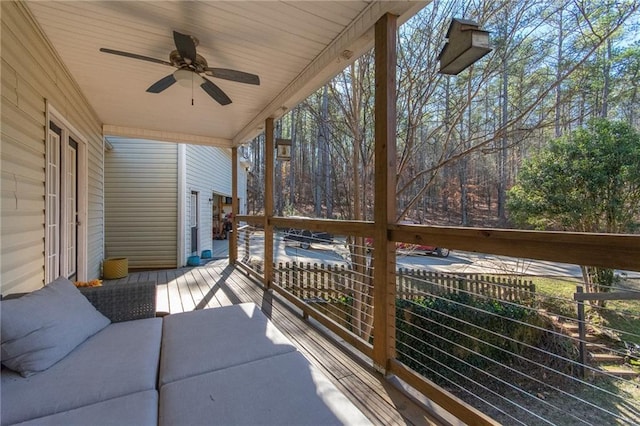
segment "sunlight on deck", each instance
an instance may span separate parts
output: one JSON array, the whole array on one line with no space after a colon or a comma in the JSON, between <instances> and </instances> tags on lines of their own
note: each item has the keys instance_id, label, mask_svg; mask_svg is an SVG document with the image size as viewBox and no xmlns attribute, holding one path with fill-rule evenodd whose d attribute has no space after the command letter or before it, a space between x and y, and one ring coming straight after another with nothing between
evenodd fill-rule
<instances>
[{"instance_id":1,"label":"sunlight on deck","mask_svg":"<svg viewBox=\"0 0 640 426\"><path fill-rule=\"evenodd\" d=\"M375 425L439 425L445 422L439 421L422 406L416 403L379 374L373 370L368 361L359 358L338 345L309 321L303 320L301 314L277 296L263 290L256 282L234 267L229 265L227 259L218 259L200 267L140 272L132 273L117 282L155 281L157 285L157 312L176 313L248 302L256 303L261 309L313 364L321 370Z\"/></svg>"}]
</instances>

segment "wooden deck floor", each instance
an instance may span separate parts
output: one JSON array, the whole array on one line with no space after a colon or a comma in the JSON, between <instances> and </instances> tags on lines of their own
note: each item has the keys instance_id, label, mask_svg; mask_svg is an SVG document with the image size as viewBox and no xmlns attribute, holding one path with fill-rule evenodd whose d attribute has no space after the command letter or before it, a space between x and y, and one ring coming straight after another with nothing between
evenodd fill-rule
<instances>
[{"instance_id":1,"label":"wooden deck floor","mask_svg":"<svg viewBox=\"0 0 640 426\"><path fill-rule=\"evenodd\" d=\"M230 266L226 260L217 260L201 267L131 273L127 278L119 280L129 282L155 281L157 285L157 310L174 313L217 307L246 302L255 302L281 331L294 342L302 353L315 365L320 368L349 399L376 425L439 425L444 423L437 420L421 405L417 404L371 368L367 361L357 357L330 338L318 327L312 325L313 321L303 319L300 312L278 296L264 290L240 269Z\"/></svg>"}]
</instances>

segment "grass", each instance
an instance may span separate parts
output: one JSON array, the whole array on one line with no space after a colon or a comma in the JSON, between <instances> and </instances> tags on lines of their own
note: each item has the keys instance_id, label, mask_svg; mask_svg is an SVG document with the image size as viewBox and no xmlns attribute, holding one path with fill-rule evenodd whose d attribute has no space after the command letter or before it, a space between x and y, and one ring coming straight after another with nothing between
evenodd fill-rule
<instances>
[{"instance_id":1,"label":"grass","mask_svg":"<svg viewBox=\"0 0 640 426\"><path fill-rule=\"evenodd\" d=\"M607 322L608 326L622 332L622 339L640 345L640 300L618 300L616 301L610 301L606 311L604 311L602 315ZM619 285L626 290L640 290L640 279L624 279Z\"/></svg>"},{"instance_id":2,"label":"grass","mask_svg":"<svg viewBox=\"0 0 640 426\"><path fill-rule=\"evenodd\" d=\"M532 401L527 397L506 387L502 396L549 420L553 424L558 424L570 426L588 424L640 424L640 379L620 380L609 377L589 376L582 382L577 381L569 383L562 382L552 383L552 375L542 379L551 383L551 388L545 388L536 394L542 401ZM517 277L535 283L535 308L544 308L547 312L569 318L577 318L577 311L574 296L576 286L581 284L580 278L568 278L532 277ZM604 309L591 308L587 303L588 320L595 322L598 327L606 327L613 330L625 341L640 343L640 299L629 301L608 301ZM478 404L478 408L505 424L514 424L521 419L523 424L540 424L539 419L525 418L515 420ZM485 390L477 389L475 393L509 413L511 408ZM620 282L621 290L640 289L640 280L633 282ZM465 394L458 394L464 399L473 404L473 400L467 399ZM619 344L612 342L616 350L620 350ZM550 363L550 368L556 368Z\"/></svg>"},{"instance_id":3,"label":"grass","mask_svg":"<svg viewBox=\"0 0 640 426\"><path fill-rule=\"evenodd\" d=\"M540 307L545 309L549 312L571 318L577 318L576 308L576 304L573 298L576 288L577 282L570 282L565 279L550 278L544 277L534 277L530 279L536 285L536 299Z\"/></svg>"},{"instance_id":4,"label":"grass","mask_svg":"<svg viewBox=\"0 0 640 426\"><path fill-rule=\"evenodd\" d=\"M548 401L559 407L564 407L565 412L579 413L590 422L604 424L625 423L618 418L603 418L603 413L589 405L584 405L583 400L621 416L634 423L640 424L640 419L637 414L640 410L640 386L638 380L613 380L603 377L592 382L599 387L606 389L618 398L577 384L573 389L565 389L578 397L576 399L568 398L559 393L548 396ZM613 330L622 340L640 345L640 300L612 300L606 302L605 308L595 308L586 303L586 312L588 320L598 326ZM576 303L573 298L576 291L576 286L582 284L580 279L555 278L541 277L527 277L536 285L536 306L546 309L548 312L570 318L577 318ZM621 291L640 290L640 279L629 279L624 277L618 285ZM574 424L561 416L556 419L558 424ZM636 369L640 369L633 358L629 361ZM533 411L546 409L544 407L532 407Z\"/></svg>"},{"instance_id":5,"label":"grass","mask_svg":"<svg viewBox=\"0 0 640 426\"><path fill-rule=\"evenodd\" d=\"M596 324L615 331L622 340L640 344L640 300L610 300L603 309L593 308L586 304L586 313ZM576 319L576 303L573 298L578 282L570 282L565 279L535 277L531 279L536 286L536 296L541 308L546 308L549 312ZM625 279L618 284L624 289L640 288L640 279Z\"/></svg>"},{"instance_id":6,"label":"grass","mask_svg":"<svg viewBox=\"0 0 640 426\"><path fill-rule=\"evenodd\" d=\"M640 301L612 301L607 305L607 309L600 314L604 320L604 325L612 329L619 331L620 336L623 340L640 345Z\"/></svg>"}]
</instances>

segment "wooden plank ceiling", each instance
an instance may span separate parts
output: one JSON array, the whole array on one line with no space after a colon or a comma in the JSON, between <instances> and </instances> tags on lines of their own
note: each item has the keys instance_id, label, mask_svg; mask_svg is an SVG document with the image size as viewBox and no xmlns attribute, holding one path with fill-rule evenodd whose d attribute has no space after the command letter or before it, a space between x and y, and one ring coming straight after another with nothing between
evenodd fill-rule
<instances>
[{"instance_id":1,"label":"wooden plank ceiling","mask_svg":"<svg viewBox=\"0 0 640 426\"><path fill-rule=\"evenodd\" d=\"M386 12L398 14L402 23L422 8L427 2L325 1L299 1L283 2L261 1L26 1L34 17L104 124L105 134L228 146L238 146L259 133L266 118L280 116L345 67L373 44L372 25ZM175 84L159 94L146 93L146 88L176 70L165 65L102 53L99 48L119 50L168 61L170 53L175 47L172 34L173 30L199 38L197 53L204 57L210 67L229 68L260 75L260 87L209 77L233 100L230 105L220 106L196 85L193 89Z\"/></svg>"}]
</instances>

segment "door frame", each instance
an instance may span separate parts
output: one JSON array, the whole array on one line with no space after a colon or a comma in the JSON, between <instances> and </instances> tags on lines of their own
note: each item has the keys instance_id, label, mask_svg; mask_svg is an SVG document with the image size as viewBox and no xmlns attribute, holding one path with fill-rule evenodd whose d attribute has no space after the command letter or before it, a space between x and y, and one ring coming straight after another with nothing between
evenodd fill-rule
<instances>
[{"instance_id":1,"label":"door frame","mask_svg":"<svg viewBox=\"0 0 640 426\"><path fill-rule=\"evenodd\" d=\"M200 237L200 227L201 223L200 210L200 191L195 190L191 189L190 192L190 200L189 204L190 210L189 223L190 247L190 253L193 255L197 255L200 251L201 244ZM193 237L194 239L194 227L195 229L195 250L193 250L194 244ZM195 227L193 226L195 220Z\"/></svg>"},{"instance_id":2,"label":"door frame","mask_svg":"<svg viewBox=\"0 0 640 426\"><path fill-rule=\"evenodd\" d=\"M86 281L88 273L88 166L87 139L60 112L47 101L45 107L46 111L45 144L49 144L49 127L51 122L61 129L61 136L60 145L68 144L71 137L77 144L77 215L77 247L76 280ZM56 278L49 269L47 260L49 256L49 249L48 232L44 233L45 283L50 282ZM49 226L46 197L50 190L50 182L47 175L49 160L46 148L45 151L45 231ZM59 262L60 266L60 275L66 275L66 250L61 250ZM59 230L59 241L63 241L65 233L64 225L61 220L61 226ZM63 163L61 173L65 172ZM64 213L59 216L64 217Z\"/></svg>"}]
</instances>

